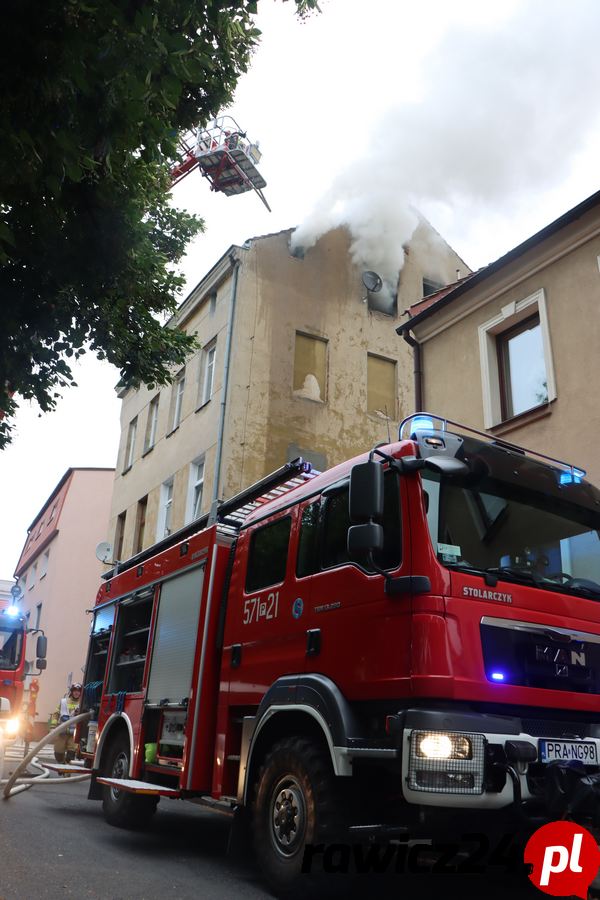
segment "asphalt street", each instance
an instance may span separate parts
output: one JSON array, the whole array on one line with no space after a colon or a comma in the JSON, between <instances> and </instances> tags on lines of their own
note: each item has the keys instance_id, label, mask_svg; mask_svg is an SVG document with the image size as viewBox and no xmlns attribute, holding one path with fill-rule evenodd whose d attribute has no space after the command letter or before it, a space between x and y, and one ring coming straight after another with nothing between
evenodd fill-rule
<instances>
[{"instance_id":1,"label":"asphalt street","mask_svg":"<svg viewBox=\"0 0 600 900\"><path fill-rule=\"evenodd\" d=\"M0 803L0 900L54 900L58 898L102 898L106 900L156 900L165 898L215 900L235 897L241 900L257 900L270 897L250 859L232 859L227 853L229 819L221 814L178 801L161 800L158 811L146 831L128 832L105 824L100 803L87 801L87 783L39 786ZM420 900L500 898L518 900L542 896L523 879L508 878L501 872L491 871L483 875L460 876L454 875L360 875L348 883L331 874L322 896L342 895L347 897L414 898ZM316 894L310 889L311 900L316 900Z\"/></svg>"}]
</instances>

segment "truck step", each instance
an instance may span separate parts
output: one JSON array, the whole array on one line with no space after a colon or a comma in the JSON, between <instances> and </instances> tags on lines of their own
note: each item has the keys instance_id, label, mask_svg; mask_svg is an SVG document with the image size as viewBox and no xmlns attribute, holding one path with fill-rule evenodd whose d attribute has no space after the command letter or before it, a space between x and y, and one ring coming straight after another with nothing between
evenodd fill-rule
<instances>
[{"instance_id":1,"label":"truck step","mask_svg":"<svg viewBox=\"0 0 600 900\"><path fill-rule=\"evenodd\" d=\"M59 763L52 763L42 760L40 764L54 772L61 774L70 774L91 775L91 769L86 768L82 765L66 763L63 764Z\"/></svg>"},{"instance_id":2,"label":"truck step","mask_svg":"<svg viewBox=\"0 0 600 900\"><path fill-rule=\"evenodd\" d=\"M123 791L142 795L167 796L173 798L181 797L181 791L177 789L166 787L165 786L137 780L102 777L97 777L97 782L101 784L116 788Z\"/></svg>"}]
</instances>

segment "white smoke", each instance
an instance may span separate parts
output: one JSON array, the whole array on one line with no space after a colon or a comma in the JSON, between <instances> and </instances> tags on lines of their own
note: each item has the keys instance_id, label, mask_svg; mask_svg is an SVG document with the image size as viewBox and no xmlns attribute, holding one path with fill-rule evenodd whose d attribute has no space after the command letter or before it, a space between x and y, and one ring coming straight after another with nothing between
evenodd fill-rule
<instances>
[{"instance_id":1,"label":"white smoke","mask_svg":"<svg viewBox=\"0 0 600 900\"><path fill-rule=\"evenodd\" d=\"M449 32L429 59L421 100L392 109L373 132L369 154L341 173L292 237L292 247L310 248L327 230L345 224L352 235L351 253L356 264L377 270L391 285L395 283L404 260L403 246L411 239L420 218L417 210L451 212L454 218L476 222L516 208L557 184L570 173L578 153L596 136L600 120L600 107L593 99L600 80L600 54L597 49L600 20L597 3L590 0L531 0L521 3L509 19L493 29L458 27ZM597 184L591 184L588 193L597 190Z\"/></svg>"}]
</instances>

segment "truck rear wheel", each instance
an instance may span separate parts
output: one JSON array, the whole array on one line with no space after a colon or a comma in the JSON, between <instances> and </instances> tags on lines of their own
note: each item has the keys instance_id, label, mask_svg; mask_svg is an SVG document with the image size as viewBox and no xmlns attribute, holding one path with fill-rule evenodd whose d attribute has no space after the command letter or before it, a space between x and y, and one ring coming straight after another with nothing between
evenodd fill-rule
<instances>
[{"instance_id":1,"label":"truck rear wheel","mask_svg":"<svg viewBox=\"0 0 600 900\"><path fill-rule=\"evenodd\" d=\"M139 828L147 824L156 810L158 797L132 794L107 785L103 785L103 799L102 803L104 815L107 822L112 825L125 828ZM108 749L106 765L103 769L106 777L121 778L129 778L130 752L129 741L125 735L118 735Z\"/></svg>"},{"instance_id":2,"label":"truck rear wheel","mask_svg":"<svg viewBox=\"0 0 600 900\"><path fill-rule=\"evenodd\" d=\"M341 818L339 806L336 801L335 777L328 757L318 744L307 738L297 736L283 739L274 745L264 760L256 783L252 820L255 849L259 865L269 884L281 896L291 896L306 892L311 876L301 872L306 844L332 843L340 837ZM314 863L311 868L312 876L318 875Z\"/></svg>"}]
</instances>

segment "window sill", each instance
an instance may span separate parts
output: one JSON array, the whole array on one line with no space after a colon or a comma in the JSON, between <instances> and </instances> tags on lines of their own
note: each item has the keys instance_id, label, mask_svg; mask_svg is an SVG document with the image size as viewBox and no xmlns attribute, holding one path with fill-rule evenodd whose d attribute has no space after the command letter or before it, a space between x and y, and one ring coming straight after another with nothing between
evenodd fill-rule
<instances>
[{"instance_id":1,"label":"window sill","mask_svg":"<svg viewBox=\"0 0 600 900\"><path fill-rule=\"evenodd\" d=\"M326 400L309 397L299 393L293 391L292 395L293 399L302 400L321 405L326 405Z\"/></svg>"},{"instance_id":2,"label":"window sill","mask_svg":"<svg viewBox=\"0 0 600 900\"><path fill-rule=\"evenodd\" d=\"M495 435L502 435L511 431L529 424L546 417L552 413L552 404L556 401L552 400L510 418L486 430Z\"/></svg>"},{"instance_id":3,"label":"window sill","mask_svg":"<svg viewBox=\"0 0 600 900\"><path fill-rule=\"evenodd\" d=\"M154 448L155 445L153 443L153 445L149 447L141 454L141 458L143 458L147 456Z\"/></svg>"},{"instance_id":4,"label":"window sill","mask_svg":"<svg viewBox=\"0 0 600 900\"><path fill-rule=\"evenodd\" d=\"M195 411L196 413L205 408L211 401L212 397L202 403L198 406L196 407Z\"/></svg>"},{"instance_id":5,"label":"window sill","mask_svg":"<svg viewBox=\"0 0 600 900\"><path fill-rule=\"evenodd\" d=\"M179 426L180 425L177 425L167 433L165 437L168 439L169 438L178 430Z\"/></svg>"}]
</instances>

